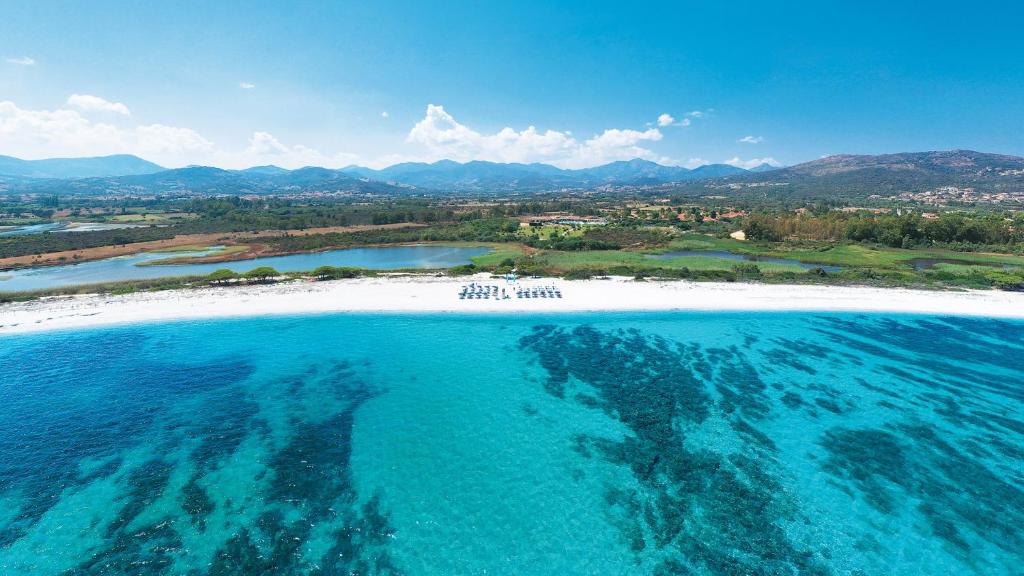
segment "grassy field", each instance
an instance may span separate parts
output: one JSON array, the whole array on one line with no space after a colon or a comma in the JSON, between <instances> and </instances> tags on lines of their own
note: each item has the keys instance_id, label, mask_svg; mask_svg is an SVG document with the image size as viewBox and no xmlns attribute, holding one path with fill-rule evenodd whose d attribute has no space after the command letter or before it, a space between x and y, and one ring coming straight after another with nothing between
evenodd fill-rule
<instances>
[{"instance_id":1,"label":"grassy field","mask_svg":"<svg viewBox=\"0 0 1024 576\"><path fill-rule=\"evenodd\" d=\"M475 247L484 246L492 249L492 252L471 258L472 263L478 267L495 267L500 265L504 261L510 259L514 261L524 258L525 254L523 246L518 244L504 243L473 243L445 243L445 245L464 247Z\"/></svg>"},{"instance_id":2,"label":"grassy field","mask_svg":"<svg viewBox=\"0 0 1024 576\"><path fill-rule=\"evenodd\" d=\"M857 244L841 244L821 243L817 245L804 244L791 246L783 244L767 245L735 240L696 235L688 235L672 242L663 252L675 250L727 250L735 253L783 258L809 263L850 267L895 268L913 268L911 261L917 259L955 260L967 266L998 266L1007 265L1024 267L1024 256L1006 254L961 252L943 249L905 249L869 246Z\"/></svg>"},{"instance_id":3,"label":"grassy field","mask_svg":"<svg viewBox=\"0 0 1024 576\"><path fill-rule=\"evenodd\" d=\"M619 267L627 267L637 270L654 270L661 269L718 270L727 271L732 270L734 266L743 262L718 257L686 256L664 260L651 258L649 253L622 251L589 251L569 252L543 251L530 259L531 264L557 272L564 272L581 269L596 270L606 270ZM799 265L758 262L751 262L764 272L804 272Z\"/></svg>"}]
</instances>

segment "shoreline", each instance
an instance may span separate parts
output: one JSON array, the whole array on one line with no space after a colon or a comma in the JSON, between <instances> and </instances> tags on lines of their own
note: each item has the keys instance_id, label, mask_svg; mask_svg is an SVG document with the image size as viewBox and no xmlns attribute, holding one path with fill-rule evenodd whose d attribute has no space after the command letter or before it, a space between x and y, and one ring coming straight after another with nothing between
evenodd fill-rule
<instances>
[{"instance_id":1,"label":"shoreline","mask_svg":"<svg viewBox=\"0 0 1024 576\"><path fill-rule=\"evenodd\" d=\"M85 295L45 297L40 300L0 304L0 335L154 322L353 312L410 313L518 313L684 311L725 312L855 312L896 313L1024 319L1024 293L989 291L954 292L862 287L673 281L637 281L622 277L600 280L521 279L517 285L524 287L557 285L563 294L563 299L519 299L511 292L512 285L484 274L463 277L385 276L317 282L308 281L240 287L222 287L144 292L121 295ZM505 288L512 298L504 300L459 300L459 287L473 282Z\"/></svg>"},{"instance_id":2,"label":"shoreline","mask_svg":"<svg viewBox=\"0 0 1024 576\"><path fill-rule=\"evenodd\" d=\"M348 233L382 229L417 228L426 226L418 223L398 223L394 224L337 226L292 230L265 230L254 232L210 232L176 235L170 238L113 245L109 245L19 256L13 256L0 258L0 270L32 269L75 264L115 257L132 255L144 252L158 251L189 245L236 245L249 243L259 246L259 241L267 238L285 235L301 236L331 233ZM251 254L244 258L233 258L234 261L286 254L251 247L246 251L235 254Z\"/></svg>"}]
</instances>

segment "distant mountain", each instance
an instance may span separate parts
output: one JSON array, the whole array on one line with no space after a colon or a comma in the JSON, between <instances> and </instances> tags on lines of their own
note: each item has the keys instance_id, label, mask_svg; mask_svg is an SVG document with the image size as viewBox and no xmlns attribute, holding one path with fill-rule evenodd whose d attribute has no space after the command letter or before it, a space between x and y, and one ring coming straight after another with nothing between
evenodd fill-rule
<instances>
[{"instance_id":1,"label":"distant mountain","mask_svg":"<svg viewBox=\"0 0 1024 576\"><path fill-rule=\"evenodd\" d=\"M1024 193L1024 158L965 150L954 150L876 155L835 155L784 168L759 170L759 167L745 173L704 183L700 186L728 186L734 189L770 184L772 193L825 197L836 194L871 195L890 196L905 192L922 192L948 186L971 188L980 193ZM759 188L761 194L766 188Z\"/></svg>"},{"instance_id":2,"label":"distant mountain","mask_svg":"<svg viewBox=\"0 0 1024 576\"><path fill-rule=\"evenodd\" d=\"M8 156L0 156L0 175L15 177L44 179L49 178L58 178L63 179L136 175L156 173L165 170L163 167L133 155L110 155L112 156L73 158L59 158L35 160L24 160Z\"/></svg>"},{"instance_id":3,"label":"distant mountain","mask_svg":"<svg viewBox=\"0 0 1024 576\"><path fill-rule=\"evenodd\" d=\"M6 181L0 180L0 188L23 193L64 193L89 195L112 194L154 194L238 195L319 192L348 192L362 194L408 194L408 189L345 174L339 171L312 167L290 171L282 169L274 170L265 169L236 171L204 166L190 166L148 174L97 178Z\"/></svg>"},{"instance_id":4,"label":"distant mountain","mask_svg":"<svg viewBox=\"0 0 1024 576\"><path fill-rule=\"evenodd\" d=\"M698 180L712 178L716 178L741 174L746 174L748 170L727 164L708 164L696 168L691 171L688 180Z\"/></svg>"},{"instance_id":5,"label":"distant mountain","mask_svg":"<svg viewBox=\"0 0 1024 576\"><path fill-rule=\"evenodd\" d=\"M925 175L981 177L1009 170L1018 170L1024 168L1024 158L1012 156L984 153L966 150L941 151L876 155L834 155L794 166L788 169L789 173L817 176L830 176L839 174L869 171L879 171Z\"/></svg>"},{"instance_id":6,"label":"distant mountain","mask_svg":"<svg viewBox=\"0 0 1024 576\"><path fill-rule=\"evenodd\" d=\"M287 169L272 165L266 165L264 166L259 166L251 167L246 169L238 170L236 171L245 174L253 174L276 175L286 174L290 171Z\"/></svg>"},{"instance_id":7,"label":"distant mountain","mask_svg":"<svg viewBox=\"0 0 1024 576\"><path fill-rule=\"evenodd\" d=\"M744 169L722 164L703 166L693 170L676 166L667 166L641 159L634 159L581 169L563 169L545 164L500 163L481 161L462 163L446 160L430 163L404 163L377 170L357 166L343 167L342 172L367 178L437 190L477 192L526 192L549 191L567 188L592 188L609 185L641 185L693 180L745 173Z\"/></svg>"},{"instance_id":8,"label":"distant mountain","mask_svg":"<svg viewBox=\"0 0 1024 576\"><path fill-rule=\"evenodd\" d=\"M767 163L763 163L759 165L749 169L748 171L754 173L758 173L772 171L780 168Z\"/></svg>"},{"instance_id":9,"label":"distant mountain","mask_svg":"<svg viewBox=\"0 0 1024 576\"><path fill-rule=\"evenodd\" d=\"M0 156L0 192L107 194L277 194L319 192L394 195L452 193L493 194L521 194L617 187L645 186L659 192L706 193L709 187L738 192L747 188L759 195L770 193L822 197L837 195L886 195L930 190L945 186L969 187L981 192L1024 192L1024 158L962 150L878 155L836 155L784 168L763 164L749 170L726 164L711 164L690 169L637 159L581 169L565 169L545 164L440 161L432 163L404 163L377 170L353 165L339 170L315 167L290 170L274 166L258 166L238 171L199 166L165 170L134 156L28 161ZM55 178L52 174L87 174L89 169L115 175ZM120 174L132 170L140 173Z\"/></svg>"}]
</instances>

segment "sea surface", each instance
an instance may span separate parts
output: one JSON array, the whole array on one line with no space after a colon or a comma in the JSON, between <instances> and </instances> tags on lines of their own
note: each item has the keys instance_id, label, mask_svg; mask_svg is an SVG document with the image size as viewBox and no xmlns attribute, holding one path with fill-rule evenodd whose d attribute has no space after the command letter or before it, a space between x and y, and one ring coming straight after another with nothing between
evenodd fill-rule
<instances>
[{"instance_id":1,"label":"sea surface","mask_svg":"<svg viewBox=\"0 0 1024 576\"><path fill-rule=\"evenodd\" d=\"M352 267L379 270L413 268L446 268L469 263L471 258L489 252L490 248L432 245L343 249L212 263L160 265L159 261L173 258L207 256L218 247L202 251L150 252L73 264L6 271L0 274L0 292L28 291L86 284L183 276L201 276L225 268L241 273L263 266L270 266L281 272L311 271L320 266Z\"/></svg>"},{"instance_id":2,"label":"sea surface","mask_svg":"<svg viewBox=\"0 0 1024 576\"><path fill-rule=\"evenodd\" d=\"M1024 564L1024 323L981 319L839 314L594 313L550 315L330 315L142 325L0 338L0 575L299 574L607 574L1020 575Z\"/></svg>"}]
</instances>

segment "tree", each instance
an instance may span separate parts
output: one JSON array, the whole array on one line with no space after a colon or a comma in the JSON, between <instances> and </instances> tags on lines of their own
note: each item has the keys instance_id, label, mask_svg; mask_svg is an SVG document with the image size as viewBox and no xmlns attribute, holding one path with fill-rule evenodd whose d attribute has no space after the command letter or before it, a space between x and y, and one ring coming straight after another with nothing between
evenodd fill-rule
<instances>
[{"instance_id":1,"label":"tree","mask_svg":"<svg viewBox=\"0 0 1024 576\"><path fill-rule=\"evenodd\" d=\"M233 271L225 268L216 270L207 276L207 280L211 283L216 284L222 284L227 283L238 278L240 276Z\"/></svg>"},{"instance_id":2,"label":"tree","mask_svg":"<svg viewBox=\"0 0 1024 576\"><path fill-rule=\"evenodd\" d=\"M356 268L346 267L322 266L316 269L312 272L312 276L317 280L326 280L348 278L357 278L360 274L360 270Z\"/></svg>"},{"instance_id":3,"label":"tree","mask_svg":"<svg viewBox=\"0 0 1024 576\"><path fill-rule=\"evenodd\" d=\"M258 282L268 282L272 279L280 275L278 271L271 267L259 267L245 273L244 277L246 280Z\"/></svg>"}]
</instances>

